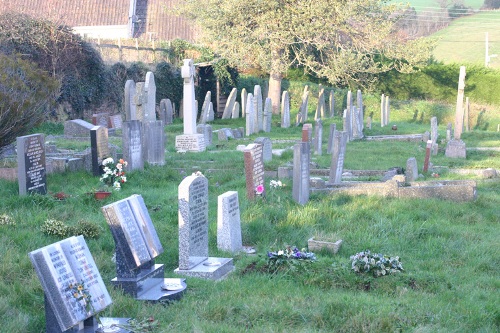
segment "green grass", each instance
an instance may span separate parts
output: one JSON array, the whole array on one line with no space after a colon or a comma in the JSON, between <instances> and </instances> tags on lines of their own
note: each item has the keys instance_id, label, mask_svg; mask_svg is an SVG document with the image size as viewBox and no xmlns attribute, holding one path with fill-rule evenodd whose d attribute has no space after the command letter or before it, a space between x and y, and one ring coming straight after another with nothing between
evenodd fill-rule
<instances>
[{"instance_id":1,"label":"green grass","mask_svg":"<svg viewBox=\"0 0 500 333\"><path fill-rule=\"evenodd\" d=\"M251 143L256 136L267 136L284 142L276 145L285 148L301 137L301 127L273 128L270 134L261 133L242 140L230 140L218 148L211 147L207 152L179 154L174 149L175 136L183 130L178 119L172 126L166 127L167 139L166 166L160 167L146 166L144 171L129 172L126 185L105 201L96 201L86 193L99 186L98 178L85 172L48 175L49 193L63 192L72 195L64 201L57 201L51 195L19 197L17 183L0 180L0 214L9 214L16 225L0 225L0 324L4 332L45 332L43 292L27 253L61 239L41 232L40 227L47 218L57 219L72 226L83 220L100 227L100 238L86 240L114 303L103 312L103 316L145 318L152 316L160 321L160 332L497 332L500 328L500 273L499 222L500 180L484 181L478 178L477 201L460 203L434 199L400 199L375 196L358 196L313 194L305 206L298 205L292 199L292 181L286 178L282 189L268 189L267 197L252 201L246 200L243 153L234 151L237 145ZM209 252L211 256L233 257L236 269L227 279L217 282L188 278L188 289L181 300L167 306L141 303L112 288L110 281L115 275L113 239L99 207L137 193L143 196L165 251L155 262L165 264L166 277L176 277L173 271L178 265L178 232L177 189L184 175L201 170L209 180ZM407 158L415 156L421 169L425 152L423 143L401 142L374 142L362 140L348 143L344 168L385 170L395 166L405 167ZM287 244L305 248L308 238L318 234L336 235L345 241L338 254L317 253L318 261L296 270L269 273L265 268L265 252ZM243 243L257 248L257 255L233 255L216 249L217 196L233 189L239 192ZM391 117L398 126L398 133L422 133L430 128L430 109L447 120L452 109L421 102L394 102ZM352 273L349 256L365 249L401 257L406 272L380 278ZM468 168L500 167L500 152L470 151L466 160L447 159L442 152L430 159L435 165ZM500 133L476 130L462 135L468 147L500 147ZM289 152L264 165L270 172L292 161L293 155ZM214 121L213 129L243 127L244 120ZM368 135L394 134L392 129L375 124ZM312 157L321 168L329 168L331 155ZM413 119L415 105L426 113L422 122ZM61 148L67 148L73 142L55 137L54 142ZM324 129L334 122L341 128L341 119L337 118L324 120ZM366 96L366 103L375 109L377 98ZM446 124L440 121L439 137L445 137ZM441 179L470 177L442 173ZM63 133L59 127L53 135ZM324 130L324 147L328 131Z\"/></svg>"}]
</instances>

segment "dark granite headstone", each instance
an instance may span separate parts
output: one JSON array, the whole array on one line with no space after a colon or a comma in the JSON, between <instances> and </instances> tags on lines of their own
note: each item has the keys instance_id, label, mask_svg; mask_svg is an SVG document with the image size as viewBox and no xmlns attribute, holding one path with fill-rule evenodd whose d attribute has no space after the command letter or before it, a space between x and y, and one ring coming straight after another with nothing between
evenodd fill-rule
<instances>
[{"instance_id":1,"label":"dark granite headstone","mask_svg":"<svg viewBox=\"0 0 500 333\"><path fill-rule=\"evenodd\" d=\"M45 143L43 134L34 134L32 135L22 136L17 138L17 156L18 170L19 192L20 195L24 195L32 193L46 194L47 191L45 156Z\"/></svg>"},{"instance_id":2,"label":"dark granite headstone","mask_svg":"<svg viewBox=\"0 0 500 333\"><path fill-rule=\"evenodd\" d=\"M106 127L99 126L95 126L90 130L91 142L92 166L92 171L94 176L99 176L102 172L101 164L104 159L110 156L110 153L108 145L108 131Z\"/></svg>"}]
</instances>

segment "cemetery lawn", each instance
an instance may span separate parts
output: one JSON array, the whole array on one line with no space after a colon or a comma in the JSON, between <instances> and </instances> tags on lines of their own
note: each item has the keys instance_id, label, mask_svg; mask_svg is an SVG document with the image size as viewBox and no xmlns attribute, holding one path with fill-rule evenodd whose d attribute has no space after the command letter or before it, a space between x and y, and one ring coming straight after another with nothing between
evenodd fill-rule
<instances>
[{"instance_id":1,"label":"cemetery lawn","mask_svg":"<svg viewBox=\"0 0 500 333\"><path fill-rule=\"evenodd\" d=\"M245 139L219 143L214 134L214 143L205 153L175 153L175 136L182 133L182 123L178 120L166 127L167 149L165 166L146 166L144 171L127 173L128 182L105 201L97 201L88 193L99 186L99 179L85 172L47 175L48 195L19 196L17 182L0 180L0 332L45 332L44 299L42 288L28 257L29 252L65 238L41 232L46 219L54 219L72 227L83 221L97 227L98 238L85 238L114 303L100 315L108 317L156 318L160 322L159 332L457 332L498 332L500 328L500 178L490 179L452 173L450 169L500 168L500 150L470 150L465 161L444 157L444 144L439 145L439 155L431 157L431 162L440 168L439 179L473 179L477 181L477 201L460 203L434 199L400 199L377 196L359 196L312 194L308 203L302 206L292 200L292 179L284 179L285 188L271 189L268 182L276 176L266 176L267 196L251 202L246 199L243 154L235 150L237 145L251 143L257 136L269 136L273 141L273 149L290 148L301 136L301 127L277 128L275 116L271 133L260 133ZM184 176L200 170L209 180L209 256L234 257L235 270L225 279L218 282L187 278L188 288L182 300L168 304L147 304L136 301L111 286L110 280L116 276L113 260L114 240L99 207L135 194L142 194L165 251L155 261L165 265L165 277L179 277L172 272L178 267L178 186ZM380 142L362 140L347 143L344 169L386 170L392 167L405 167L408 157L415 157L421 171L425 153L424 142ZM257 255L224 253L216 248L217 196L229 191L239 191L243 244L255 247ZM316 252L317 261L274 271L267 266L266 253L290 245L306 247L308 238L319 235L332 241L343 239L339 253ZM400 257L405 272L376 278L351 271L350 256L367 249L379 253ZM411 121L413 111L390 110L398 126L397 134L422 133L431 129L428 121ZM500 147L500 133L488 131L473 131L462 135L467 147ZM293 153L286 151L264 165L270 174L293 160ZM215 120L212 129L244 127L244 120ZM311 159L319 169L329 169L331 155L324 153ZM367 135L394 134L389 128L380 128L375 118L372 130L365 131ZM334 122L341 128L341 118L324 120L323 146L326 151L329 123ZM60 149L71 143L58 137L62 129L51 129L52 139ZM445 137L446 123L439 122L440 139ZM65 200L58 200L52 195L60 192L69 195ZM434 180L430 170L423 179Z\"/></svg>"}]
</instances>

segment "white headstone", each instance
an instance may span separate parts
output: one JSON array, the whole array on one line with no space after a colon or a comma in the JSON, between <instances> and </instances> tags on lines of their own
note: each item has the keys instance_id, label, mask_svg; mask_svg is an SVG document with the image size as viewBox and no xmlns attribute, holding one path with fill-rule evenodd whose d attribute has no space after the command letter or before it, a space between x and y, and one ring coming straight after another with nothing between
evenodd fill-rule
<instances>
[{"instance_id":1,"label":"white headstone","mask_svg":"<svg viewBox=\"0 0 500 333\"><path fill-rule=\"evenodd\" d=\"M147 97L147 102L144 117L144 121L156 121L156 88L154 76L153 72L147 72L145 82L145 90Z\"/></svg>"},{"instance_id":2,"label":"white headstone","mask_svg":"<svg viewBox=\"0 0 500 333\"><path fill-rule=\"evenodd\" d=\"M217 232L217 247L223 251L238 252L242 250L242 245L241 226L239 204L237 191L230 191L218 196Z\"/></svg>"},{"instance_id":3,"label":"white headstone","mask_svg":"<svg viewBox=\"0 0 500 333\"><path fill-rule=\"evenodd\" d=\"M281 127L284 128L289 128L290 126L290 97L288 91L284 91L282 95L281 108Z\"/></svg>"}]
</instances>

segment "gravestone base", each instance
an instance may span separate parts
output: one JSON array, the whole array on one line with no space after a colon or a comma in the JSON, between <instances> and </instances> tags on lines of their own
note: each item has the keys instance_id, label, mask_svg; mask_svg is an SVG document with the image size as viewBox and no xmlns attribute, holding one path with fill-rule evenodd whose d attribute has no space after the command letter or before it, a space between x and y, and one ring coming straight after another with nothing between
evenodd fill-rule
<instances>
[{"instance_id":1,"label":"gravestone base","mask_svg":"<svg viewBox=\"0 0 500 333\"><path fill-rule=\"evenodd\" d=\"M217 280L222 279L234 269L233 260L232 258L225 258L209 257L209 258L188 270L184 270L177 268L174 272L181 275L206 279Z\"/></svg>"},{"instance_id":2,"label":"gravestone base","mask_svg":"<svg viewBox=\"0 0 500 333\"><path fill-rule=\"evenodd\" d=\"M95 331L97 333L106 333L110 332L117 333L128 333L132 332L132 331L122 328L116 327L113 325L120 325L125 326L127 325L130 318L122 318L102 317L104 318L100 318L99 330Z\"/></svg>"},{"instance_id":3,"label":"gravestone base","mask_svg":"<svg viewBox=\"0 0 500 333\"><path fill-rule=\"evenodd\" d=\"M204 134L185 134L176 136L175 143L175 147L177 151L184 151L200 152L205 151L206 147L205 143Z\"/></svg>"},{"instance_id":4,"label":"gravestone base","mask_svg":"<svg viewBox=\"0 0 500 333\"><path fill-rule=\"evenodd\" d=\"M114 287L120 288L126 293L138 300L156 302L170 300L179 300L187 287L184 279L174 279L164 278L164 265L160 264L156 264L152 267L147 269L141 269L136 278L131 278L115 277L111 282ZM166 284L171 284L175 282L183 287L177 290L168 290L161 288Z\"/></svg>"},{"instance_id":5,"label":"gravestone base","mask_svg":"<svg viewBox=\"0 0 500 333\"><path fill-rule=\"evenodd\" d=\"M466 147L465 143L461 140L452 139L447 144L445 155L446 157L455 158L466 158Z\"/></svg>"}]
</instances>

